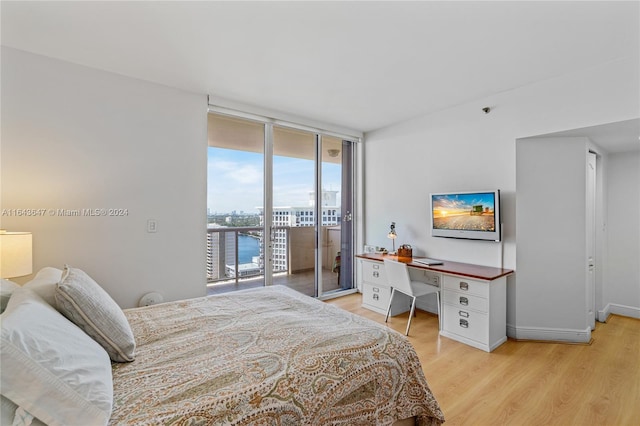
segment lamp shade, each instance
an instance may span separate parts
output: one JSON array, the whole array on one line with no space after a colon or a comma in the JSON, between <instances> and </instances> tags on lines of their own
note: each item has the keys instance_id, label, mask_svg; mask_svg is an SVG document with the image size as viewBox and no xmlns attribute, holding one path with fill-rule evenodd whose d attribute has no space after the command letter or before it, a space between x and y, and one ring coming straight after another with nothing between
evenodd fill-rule
<instances>
[{"instance_id":1,"label":"lamp shade","mask_svg":"<svg viewBox=\"0 0 640 426\"><path fill-rule=\"evenodd\" d=\"M0 278L8 278L24 276L32 273L32 234L29 232L8 232L0 229Z\"/></svg>"}]
</instances>

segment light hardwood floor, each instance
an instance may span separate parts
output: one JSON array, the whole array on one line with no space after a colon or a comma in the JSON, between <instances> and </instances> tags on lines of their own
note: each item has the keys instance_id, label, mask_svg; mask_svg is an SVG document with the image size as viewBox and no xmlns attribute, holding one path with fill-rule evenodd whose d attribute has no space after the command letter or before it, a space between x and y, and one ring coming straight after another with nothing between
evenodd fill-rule
<instances>
[{"instance_id":1,"label":"light hardwood floor","mask_svg":"<svg viewBox=\"0 0 640 426\"><path fill-rule=\"evenodd\" d=\"M490 354L438 335L437 316L419 310L412 322L409 338L420 358L427 381L444 414L447 426L460 425L640 425L640 320L612 315L606 323L598 323L590 345L580 345L509 340ZM361 294L356 294L326 301L384 325L384 316L361 307ZM390 319L388 326L404 334L408 317L406 313Z\"/></svg>"}]
</instances>

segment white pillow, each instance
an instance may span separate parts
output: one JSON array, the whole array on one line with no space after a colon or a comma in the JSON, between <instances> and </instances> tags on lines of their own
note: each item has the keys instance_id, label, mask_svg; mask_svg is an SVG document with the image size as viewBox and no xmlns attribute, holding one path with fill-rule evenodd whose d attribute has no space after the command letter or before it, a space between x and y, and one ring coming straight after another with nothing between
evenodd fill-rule
<instances>
[{"instance_id":1,"label":"white pillow","mask_svg":"<svg viewBox=\"0 0 640 426\"><path fill-rule=\"evenodd\" d=\"M10 400L3 395L0 395L1 400L0 403L0 425L25 426L47 426L38 419L35 418L23 409L17 406Z\"/></svg>"},{"instance_id":2,"label":"white pillow","mask_svg":"<svg viewBox=\"0 0 640 426\"><path fill-rule=\"evenodd\" d=\"M1 395L0 400L0 425L12 425L14 418L15 412L18 407L10 400L3 395Z\"/></svg>"},{"instance_id":3,"label":"white pillow","mask_svg":"<svg viewBox=\"0 0 640 426\"><path fill-rule=\"evenodd\" d=\"M33 279L22 286L28 288L39 295L48 303L52 306L56 307L55 297L54 297L57 284L60 280L62 275L62 270L52 267L45 267L40 269Z\"/></svg>"},{"instance_id":4,"label":"white pillow","mask_svg":"<svg viewBox=\"0 0 640 426\"><path fill-rule=\"evenodd\" d=\"M113 400L111 363L104 349L31 290L21 287L14 292L5 311L1 316L0 377L1 394L30 415L49 425L106 425L110 417Z\"/></svg>"},{"instance_id":5,"label":"white pillow","mask_svg":"<svg viewBox=\"0 0 640 426\"><path fill-rule=\"evenodd\" d=\"M58 310L90 336L106 350L113 361L120 362L129 362L134 360L136 344L134 336L127 319L122 310L110 296L90 277L82 270L65 266L62 278L56 289L55 298Z\"/></svg>"},{"instance_id":6,"label":"white pillow","mask_svg":"<svg viewBox=\"0 0 640 426\"><path fill-rule=\"evenodd\" d=\"M4 312L8 302L13 292L20 287L18 284L10 280L0 279L0 313Z\"/></svg>"}]
</instances>

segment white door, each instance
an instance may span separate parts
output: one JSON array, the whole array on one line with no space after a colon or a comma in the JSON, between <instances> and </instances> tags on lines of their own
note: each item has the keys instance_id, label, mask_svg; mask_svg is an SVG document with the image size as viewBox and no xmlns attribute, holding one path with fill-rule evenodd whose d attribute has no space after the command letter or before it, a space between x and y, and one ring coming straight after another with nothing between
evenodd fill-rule
<instances>
[{"instance_id":1,"label":"white door","mask_svg":"<svg viewBox=\"0 0 640 426\"><path fill-rule=\"evenodd\" d=\"M596 279L595 266L595 251L596 219L595 221L596 211L596 154L589 152L587 155L587 164L586 209L586 253L587 263L586 286L586 305L587 321L592 330L595 329L595 283Z\"/></svg>"}]
</instances>

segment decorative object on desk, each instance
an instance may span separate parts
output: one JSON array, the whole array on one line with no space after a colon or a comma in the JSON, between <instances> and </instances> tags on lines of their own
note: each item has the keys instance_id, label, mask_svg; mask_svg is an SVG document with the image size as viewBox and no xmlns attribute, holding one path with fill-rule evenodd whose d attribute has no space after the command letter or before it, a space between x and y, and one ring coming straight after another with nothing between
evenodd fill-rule
<instances>
[{"instance_id":1,"label":"decorative object on desk","mask_svg":"<svg viewBox=\"0 0 640 426\"><path fill-rule=\"evenodd\" d=\"M412 248L409 244L404 244L398 247L397 256L400 258L412 258Z\"/></svg>"},{"instance_id":2,"label":"decorative object on desk","mask_svg":"<svg viewBox=\"0 0 640 426\"><path fill-rule=\"evenodd\" d=\"M387 236L388 238L392 240L392 254L395 253L395 239L397 238L397 234L395 228L395 222L392 222L390 226L390 230Z\"/></svg>"},{"instance_id":3,"label":"decorative object on desk","mask_svg":"<svg viewBox=\"0 0 640 426\"><path fill-rule=\"evenodd\" d=\"M10 278L28 275L32 273L32 234L29 232L9 232L5 230L0 230L0 278Z\"/></svg>"},{"instance_id":4,"label":"decorative object on desk","mask_svg":"<svg viewBox=\"0 0 640 426\"><path fill-rule=\"evenodd\" d=\"M374 246L368 245L364 245L364 253L369 253L367 254L375 253L376 251L376 247Z\"/></svg>"}]
</instances>

